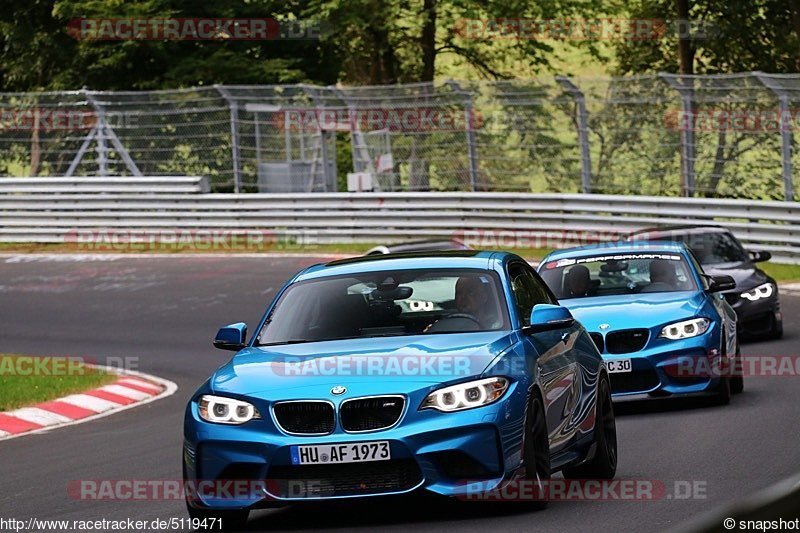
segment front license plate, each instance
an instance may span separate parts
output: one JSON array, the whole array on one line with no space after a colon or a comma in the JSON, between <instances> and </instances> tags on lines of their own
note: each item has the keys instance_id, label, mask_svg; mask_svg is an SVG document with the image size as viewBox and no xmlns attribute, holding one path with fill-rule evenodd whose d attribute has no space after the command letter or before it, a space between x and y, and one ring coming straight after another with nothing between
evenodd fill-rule
<instances>
[{"instance_id":1,"label":"front license plate","mask_svg":"<svg viewBox=\"0 0 800 533\"><path fill-rule=\"evenodd\" d=\"M334 464L391 460L389 441L374 441L372 442L363 442L342 444L320 445L305 445L291 446L290 451L292 465L320 464Z\"/></svg>"},{"instance_id":2,"label":"front license plate","mask_svg":"<svg viewBox=\"0 0 800 533\"><path fill-rule=\"evenodd\" d=\"M632 371L631 359L618 359L606 361L607 368L609 373L623 373Z\"/></svg>"}]
</instances>

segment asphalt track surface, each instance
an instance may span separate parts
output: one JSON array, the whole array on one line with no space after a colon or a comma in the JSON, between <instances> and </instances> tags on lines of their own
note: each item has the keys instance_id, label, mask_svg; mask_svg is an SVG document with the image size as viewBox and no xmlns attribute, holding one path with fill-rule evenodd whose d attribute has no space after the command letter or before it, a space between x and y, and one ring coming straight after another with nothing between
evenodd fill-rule
<instances>
[{"instance_id":1,"label":"asphalt track surface","mask_svg":"<svg viewBox=\"0 0 800 533\"><path fill-rule=\"evenodd\" d=\"M180 390L172 397L106 418L50 432L0 442L0 518L89 520L162 519L186 516L183 501L80 501L67 496L67 484L72 480L179 480L183 413L188 396L231 354L214 349L210 342L219 325L244 320L253 327L277 289L292 273L317 260L310 258L165 257L152 259L127 258L110 261L52 262L13 262L0 258L0 352L49 355L82 355L102 361L107 357L137 357L139 370L177 382ZM251 530L315 530L331 528L368 531L376 528L399 531L515 531L528 528L543 531L645 531L671 529L800 471L800 377L761 377L747 379L744 394L734 397L730 406L713 407L696 400L618 406L619 478L660 481L671 491L675 481L700 482L706 498L647 501L555 502L539 513L512 505L380 498L357 502L252 512ZM743 345L744 354L800 356L800 298L784 297L785 339Z\"/></svg>"}]
</instances>

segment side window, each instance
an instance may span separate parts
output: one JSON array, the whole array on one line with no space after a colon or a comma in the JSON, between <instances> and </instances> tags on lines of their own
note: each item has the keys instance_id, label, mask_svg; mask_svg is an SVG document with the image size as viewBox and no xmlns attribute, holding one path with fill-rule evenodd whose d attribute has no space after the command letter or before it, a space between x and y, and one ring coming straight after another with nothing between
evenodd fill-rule
<instances>
[{"instance_id":1,"label":"side window","mask_svg":"<svg viewBox=\"0 0 800 533\"><path fill-rule=\"evenodd\" d=\"M513 263L508 267L509 277L516 306L524 325L529 325L532 308L537 304L543 303L548 304L554 303L543 283L538 281L526 266L519 263Z\"/></svg>"},{"instance_id":2,"label":"side window","mask_svg":"<svg viewBox=\"0 0 800 533\"><path fill-rule=\"evenodd\" d=\"M704 290L708 290L709 286L709 282L707 278L703 275L704 271L701 265L697 259L695 255L691 250L687 250L689 258L694 268L700 276L701 283Z\"/></svg>"}]
</instances>

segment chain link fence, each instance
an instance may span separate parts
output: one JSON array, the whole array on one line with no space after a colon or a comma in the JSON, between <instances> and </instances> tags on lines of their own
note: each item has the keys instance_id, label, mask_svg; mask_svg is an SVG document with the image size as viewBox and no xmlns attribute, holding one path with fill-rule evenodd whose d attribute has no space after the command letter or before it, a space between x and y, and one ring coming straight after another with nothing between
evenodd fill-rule
<instances>
[{"instance_id":1,"label":"chain link fence","mask_svg":"<svg viewBox=\"0 0 800 533\"><path fill-rule=\"evenodd\" d=\"M800 122L800 76L747 73L715 76L656 75L589 79L557 77L512 81L427 83L376 87L266 86L219 86L144 92L100 92L0 93L0 176L44 176L205 175L217 192L298 192L364 190L397 191L449 190L563 192L794 199L793 177L800 165L796 141Z\"/></svg>"}]
</instances>

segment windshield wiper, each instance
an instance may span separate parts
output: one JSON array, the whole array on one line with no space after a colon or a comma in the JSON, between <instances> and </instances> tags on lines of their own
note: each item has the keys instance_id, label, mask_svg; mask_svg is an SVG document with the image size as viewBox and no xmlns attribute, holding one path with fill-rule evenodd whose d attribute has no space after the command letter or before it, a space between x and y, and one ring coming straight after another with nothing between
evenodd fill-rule
<instances>
[{"instance_id":1,"label":"windshield wiper","mask_svg":"<svg viewBox=\"0 0 800 533\"><path fill-rule=\"evenodd\" d=\"M262 343L257 346L272 346L276 345L295 344L314 342L314 341L306 339L288 339L290 340L279 341L267 343Z\"/></svg>"}]
</instances>

